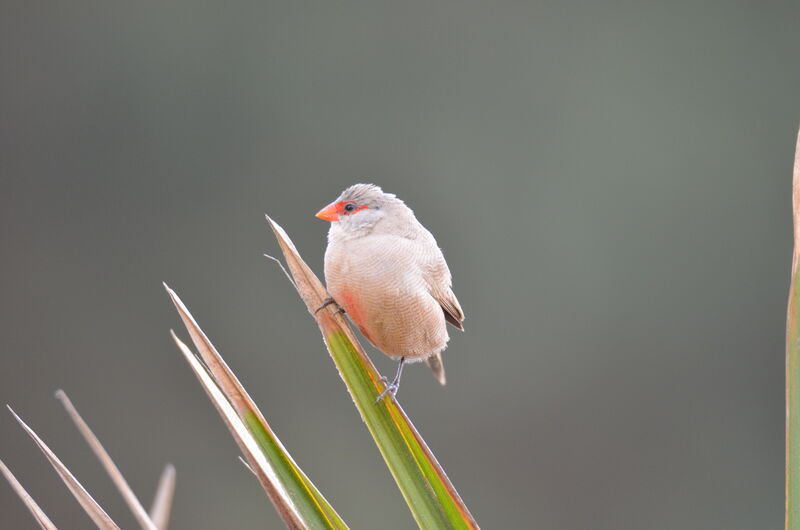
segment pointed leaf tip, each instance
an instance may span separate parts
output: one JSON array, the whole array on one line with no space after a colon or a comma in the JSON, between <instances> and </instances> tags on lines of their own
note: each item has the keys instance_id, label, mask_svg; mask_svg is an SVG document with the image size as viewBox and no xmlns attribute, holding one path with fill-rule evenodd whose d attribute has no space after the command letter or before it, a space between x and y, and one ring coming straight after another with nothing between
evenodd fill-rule
<instances>
[{"instance_id":1,"label":"pointed leaf tip","mask_svg":"<svg viewBox=\"0 0 800 530\"><path fill-rule=\"evenodd\" d=\"M171 513L176 481L176 471L174 465L167 463L159 479L159 482L150 511L150 517L159 530L167 530Z\"/></svg>"},{"instance_id":2,"label":"pointed leaf tip","mask_svg":"<svg viewBox=\"0 0 800 530\"><path fill-rule=\"evenodd\" d=\"M150 518L123 475L90 427L81 416L67 395L62 389L55 392L57 399L61 402L70 418L109 476L142 528L146 530L159 530Z\"/></svg>"},{"instance_id":3,"label":"pointed leaf tip","mask_svg":"<svg viewBox=\"0 0 800 530\"><path fill-rule=\"evenodd\" d=\"M82 507L98 528L102 530L119 530L119 528L98 503L94 499L56 455L34 431L8 406L12 414L25 431L34 441L56 471L64 483Z\"/></svg>"},{"instance_id":4,"label":"pointed leaf tip","mask_svg":"<svg viewBox=\"0 0 800 530\"><path fill-rule=\"evenodd\" d=\"M286 524L291 528L324 528L347 529L346 524L294 461L267 423L260 411L176 293L172 293L172 300L196 348L196 353L192 351L172 332L173 339L218 411L274 505ZM292 492L286 497L285 492Z\"/></svg>"}]
</instances>

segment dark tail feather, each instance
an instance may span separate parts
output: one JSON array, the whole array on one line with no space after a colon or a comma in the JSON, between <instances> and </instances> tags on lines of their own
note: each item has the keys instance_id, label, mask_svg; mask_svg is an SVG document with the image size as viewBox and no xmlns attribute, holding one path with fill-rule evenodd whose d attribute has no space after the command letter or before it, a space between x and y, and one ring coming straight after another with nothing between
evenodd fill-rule
<instances>
[{"instance_id":1,"label":"dark tail feather","mask_svg":"<svg viewBox=\"0 0 800 530\"><path fill-rule=\"evenodd\" d=\"M430 356L426 360L426 362L433 371L434 375L441 385L446 385L446 379L444 367L440 351L436 353Z\"/></svg>"}]
</instances>

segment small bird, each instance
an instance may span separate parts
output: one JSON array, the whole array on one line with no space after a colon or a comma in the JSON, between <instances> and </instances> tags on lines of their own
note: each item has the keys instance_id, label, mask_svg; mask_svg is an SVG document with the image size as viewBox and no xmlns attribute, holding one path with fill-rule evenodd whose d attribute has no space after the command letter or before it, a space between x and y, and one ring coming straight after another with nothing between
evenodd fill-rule
<instances>
[{"instance_id":1,"label":"small bird","mask_svg":"<svg viewBox=\"0 0 800 530\"><path fill-rule=\"evenodd\" d=\"M402 200L373 184L356 184L343 191L339 197L317 213L316 217L331 222L325 256L325 275L329 297L318 310L334 302L347 314L369 341L388 356L400 362L395 376L378 398L378 403L387 393L396 396L404 364L425 360L442 386L446 381L441 355L449 340L446 322L463 331L464 314L452 288L451 274L442 252L433 236L416 218L413 212Z\"/></svg>"}]
</instances>

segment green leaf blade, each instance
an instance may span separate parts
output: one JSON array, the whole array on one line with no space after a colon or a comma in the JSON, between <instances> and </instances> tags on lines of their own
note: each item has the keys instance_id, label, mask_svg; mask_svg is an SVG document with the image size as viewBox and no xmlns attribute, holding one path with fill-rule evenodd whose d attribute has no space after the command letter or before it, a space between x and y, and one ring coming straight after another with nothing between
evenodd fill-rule
<instances>
[{"instance_id":1,"label":"green leaf blade","mask_svg":"<svg viewBox=\"0 0 800 530\"><path fill-rule=\"evenodd\" d=\"M319 528L332 528L346 530L347 526L338 514L303 472L291 458L274 435L265 429L257 414L251 411L245 413L242 418L260 448L274 462L280 462L281 465L276 466L276 472L283 481L294 485L289 491L295 502L302 506L305 511L318 512L321 516Z\"/></svg>"},{"instance_id":2,"label":"green leaf blade","mask_svg":"<svg viewBox=\"0 0 800 530\"><path fill-rule=\"evenodd\" d=\"M173 338L225 422L246 458L248 463L286 525L290 528L297 528L347 530L347 526L338 514L293 460L241 384L174 291L165 286L200 355L202 362L173 334Z\"/></svg>"},{"instance_id":3,"label":"green leaf blade","mask_svg":"<svg viewBox=\"0 0 800 530\"><path fill-rule=\"evenodd\" d=\"M785 484L786 492L785 505L785 530L800 530L800 268L798 264L800 260L800 134L798 134L794 165L793 183L794 244L791 280L787 313L786 356L786 464Z\"/></svg>"},{"instance_id":4,"label":"green leaf blade","mask_svg":"<svg viewBox=\"0 0 800 530\"><path fill-rule=\"evenodd\" d=\"M359 361L357 350L345 333L334 331L325 337L337 365L342 367L342 376L346 383L355 390L355 401L388 466L400 488L421 528L477 528L477 525L440 466L400 406L393 400L385 399L376 405L375 400L382 388L376 384L370 374L369 367Z\"/></svg>"}]
</instances>

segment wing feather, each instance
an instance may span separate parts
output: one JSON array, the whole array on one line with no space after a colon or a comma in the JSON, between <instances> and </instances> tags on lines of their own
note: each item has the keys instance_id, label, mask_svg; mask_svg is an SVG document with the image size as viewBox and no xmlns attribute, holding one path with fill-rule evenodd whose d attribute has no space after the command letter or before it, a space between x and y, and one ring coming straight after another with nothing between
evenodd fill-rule
<instances>
[{"instance_id":1,"label":"wing feather","mask_svg":"<svg viewBox=\"0 0 800 530\"><path fill-rule=\"evenodd\" d=\"M464 331L463 322L465 318L459 302L452 290L452 276L443 254L430 233L426 231L429 238L427 242L434 250L427 253L428 257L425 277L430 293L442 308L446 321L459 330Z\"/></svg>"},{"instance_id":2,"label":"wing feather","mask_svg":"<svg viewBox=\"0 0 800 530\"><path fill-rule=\"evenodd\" d=\"M463 322L465 317L464 316L463 311L454 293L448 288L446 293L442 296L437 293L433 293L434 297L439 303L443 310L446 321L458 329L464 332Z\"/></svg>"}]
</instances>

